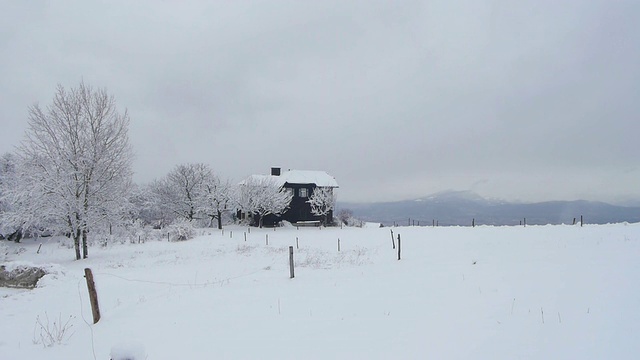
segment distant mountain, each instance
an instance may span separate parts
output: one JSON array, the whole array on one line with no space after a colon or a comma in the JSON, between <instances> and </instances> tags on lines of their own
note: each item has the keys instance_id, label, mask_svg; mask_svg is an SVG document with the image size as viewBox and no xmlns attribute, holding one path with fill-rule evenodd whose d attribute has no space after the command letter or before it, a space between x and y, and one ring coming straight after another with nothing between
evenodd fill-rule
<instances>
[{"instance_id":1,"label":"distant mountain","mask_svg":"<svg viewBox=\"0 0 640 360\"><path fill-rule=\"evenodd\" d=\"M372 203L337 203L337 209L349 209L353 211L355 217L366 221L379 222L386 225L396 224L401 225L411 224L430 225L436 220L440 226L461 225L471 225L474 218L476 225L518 225L526 218L526 224L572 224L575 218L578 223L582 215L585 223L599 224L625 222L640 222L640 207L632 207L618 206L605 203L580 200L576 201L553 201L534 203L518 203L487 199L469 191L448 191L434 194L420 199L392 202Z\"/></svg>"}]
</instances>

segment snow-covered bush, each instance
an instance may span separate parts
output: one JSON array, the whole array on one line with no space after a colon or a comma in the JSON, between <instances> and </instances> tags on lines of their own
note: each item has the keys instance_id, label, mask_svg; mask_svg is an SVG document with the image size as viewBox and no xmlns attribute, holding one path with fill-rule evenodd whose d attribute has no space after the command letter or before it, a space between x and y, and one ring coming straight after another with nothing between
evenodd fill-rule
<instances>
[{"instance_id":1,"label":"snow-covered bush","mask_svg":"<svg viewBox=\"0 0 640 360\"><path fill-rule=\"evenodd\" d=\"M338 219L343 225L355 227L363 227L365 223L361 220L357 219L353 216L353 212L349 209L341 209L338 213L337 215Z\"/></svg>"},{"instance_id":2,"label":"snow-covered bush","mask_svg":"<svg viewBox=\"0 0 640 360\"><path fill-rule=\"evenodd\" d=\"M133 241L133 242L137 241L139 243L143 243L147 241L156 240L157 240L158 236L158 232L153 229L153 228L149 226L144 226L141 221L139 221L135 222L139 225L139 227L135 229L137 230L136 236L134 236Z\"/></svg>"},{"instance_id":3,"label":"snow-covered bush","mask_svg":"<svg viewBox=\"0 0 640 360\"><path fill-rule=\"evenodd\" d=\"M177 220L166 228L170 241L183 241L191 239L196 236L196 230L191 222L187 220Z\"/></svg>"},{"instance_id":4,"label":"snow-covered bush","mask_svg":"<svg viewBox=\"0 0 640 360\"><path fill-rule=\"evenodd\" d=\"M123 236L124 234L130 243L144 243L148 241L158 239L153 229L149 226L145 226L142 220L137 219L125 227Z\"/></svg>"},{"instance_id":5,"label":"snow-covered bush","mask_svg":"<svg viewBox=\"0 0 640 360\"><path fill-rule=\"evenodd\" d=\"M150 240L155 240L159 238L156 232L151 226L145 226L142 220L138 219L119 226L114 226L102 229L98 229L90 234L89 235L89 242L93 245L97 245L105 247L113 243L125 244L126 243L143 243Z\"/></svg>"}]
</instances>

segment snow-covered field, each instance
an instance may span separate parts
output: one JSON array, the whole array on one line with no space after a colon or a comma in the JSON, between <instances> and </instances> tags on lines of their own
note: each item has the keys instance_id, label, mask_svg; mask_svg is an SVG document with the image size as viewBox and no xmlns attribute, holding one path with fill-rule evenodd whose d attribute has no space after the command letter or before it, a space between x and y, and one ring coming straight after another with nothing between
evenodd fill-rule
<instances>
[{"instance_id":1,"label":"snow-covered field","mask_svg":"<svg viewBox=\"0 0 640 360\"><path fill-rule=\"evenodd\" d=\"M244 241L245 228L227 227L223 233L214 229L188 242L148 242L144 244L113 244L91 247L88 260L73 261L74 252L58 239L25 240L22 244L9 243L8 265L19 263L46 264L51 271L34 290L0 289L0 359L109 359L110 352L144 352L148 359L636 359L640 357L640 223L595 226L461 227L400 227L391 229L402 238L402 261L398 261L391 242L390 228L360 228L330 229L306 228L252 229ZM93 326L83 268L93 269L103 319ZM48 315L50 331L59 318L70 326L61 344L45 347L40 337ZM289 279L288 246L295 246L295 279ZM341 252L336 251L339 237Z\"/></svg>"}]
</instances>

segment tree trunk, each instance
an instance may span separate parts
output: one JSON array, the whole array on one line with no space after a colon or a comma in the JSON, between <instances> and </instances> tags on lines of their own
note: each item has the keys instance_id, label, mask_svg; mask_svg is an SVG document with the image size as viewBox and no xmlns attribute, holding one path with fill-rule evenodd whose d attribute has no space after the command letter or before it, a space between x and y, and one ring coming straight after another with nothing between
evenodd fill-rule
<instances>
[{"instance_id":1,"label":"tree trunk","mask_svg":"<svg viewBox=\"0 0 640 360\"><path fill-rule=\"evenodd\" d=\"M220 229L221 231L222 227L221 216L221 211L218 210L217 213L218 229Z\"/></svg>"},{"instance_id":2,"label":"tree trunk","mask_svg":"<svg viewBox=\"0 0 640 360\"><path fill-rule=\"evenodd\" d=\"M84 198L83 203L84 212L83 215L83 221L81 222L82 234L83 259L86 259L88 256L87 231L87 226L86 222L89 211L89 200L88 198L90 193L89 188L90 190L89 182L90 184L91 174L85 180Z\"/></svg>"},{"instance_id":3,"label":"tree trunk","mask_svg":"<svg viewBox=\"0 0 640 360\"><path fill-rule=\"evenodd\" d=\"M81 237L80 233L80 229L77 229L73 234L74 245L76 256L76 260L80 260L81 259L80 246L80 237Z\"/></svg>"},{"instance_id":4,"label":"tree trunk","mask_svg":"<svg viewBox=\"0 0 640 360\"><path fill-rule=\"evenodd\" d=\"M87 233L86 229L83 229L82 232L82 239L83 253L83 257L85 260L88 256L88 250L87 237Z\"/></svg>"}]
</instances>

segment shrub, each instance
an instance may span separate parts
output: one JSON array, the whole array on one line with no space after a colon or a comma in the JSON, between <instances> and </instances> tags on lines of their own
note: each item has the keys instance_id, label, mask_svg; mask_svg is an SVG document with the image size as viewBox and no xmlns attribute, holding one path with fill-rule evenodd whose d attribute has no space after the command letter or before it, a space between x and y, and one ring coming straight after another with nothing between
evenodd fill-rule
<instances>
[{"instance_id":1,"label":"shrub","mask_svg":"<svg viewBox=\"0 0 640 360\"><path fill-rule=\"evenodd\" d=\"M51 347L55 345L59 345L68 340L74 333L72 330L73 326L72 321L75 317L71 316L63 323L60 315L56 322L55 318L52 323L45 311L45 316L42 320L39 315L36 318L36 322L34 326L33 343L36 344L41 344L45 347Z\"/></svg>"},{"instance_id":2,"label":"shrub","mask_svg":"<svg viewBox=\"0 0 640 360\"><path fill-rule=\"evenodd\" d=\"M183 241L191 239L196 236L196 231L191 221L186 220L178 220L166 228L169 235L169 241Z\"/></svg>"}]
</instances>

